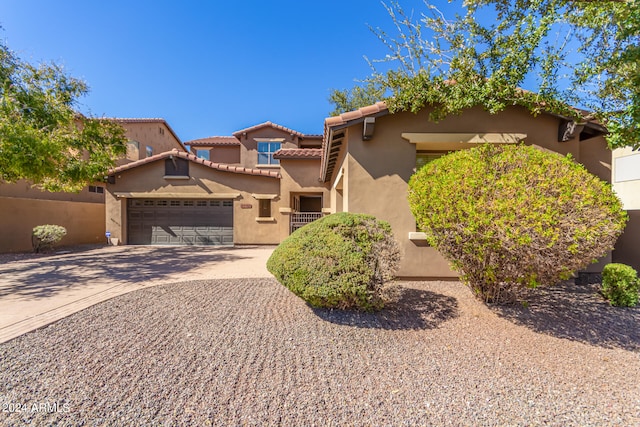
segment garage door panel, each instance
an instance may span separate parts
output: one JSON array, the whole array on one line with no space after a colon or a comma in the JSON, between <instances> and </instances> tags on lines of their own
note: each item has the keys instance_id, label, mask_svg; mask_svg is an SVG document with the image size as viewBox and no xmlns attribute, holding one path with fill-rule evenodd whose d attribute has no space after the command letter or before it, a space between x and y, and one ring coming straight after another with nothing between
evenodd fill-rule
<instances>
[{"instance_id":1,"label":"garage door panel","mask_svg":"<svg viewBox=\"0 0 640 427\"><path fill-rule=\"evenodd\" d=\"M128 215L129 244L188 245L233 245L233 201L168 200L131 199L128 205Z\"/></svg>"}]
</instances>

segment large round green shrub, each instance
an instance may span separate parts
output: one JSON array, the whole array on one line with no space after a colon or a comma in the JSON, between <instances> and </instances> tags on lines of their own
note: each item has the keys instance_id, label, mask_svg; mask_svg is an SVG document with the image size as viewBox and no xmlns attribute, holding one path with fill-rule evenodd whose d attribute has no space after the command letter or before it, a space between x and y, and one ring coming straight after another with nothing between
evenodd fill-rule
<instances>
[{"instance_id":1,"label":"large round green shrub","mask_svg":"<svg viewBox=\"0 0 640 427\"><path fill-rule=\"evenodd\" d=\"M462 278L484 302L513 302L524 288L554 284L569 277L610 250L625 226L627 216L610 186L596 177L570 158L524 145L487 145L450 153L420 169L410 180L409 203L419 227L426 233L428 242L442 253L461 274Z\"/></svg>"},{"instance_id":2,"label":"large round green shrub","mask_svg":"<svg viewBox=\"0 0 640 427\"><path fill-rule=\"evenodd\" d=\"M389 224L369 215L345 213L336 213L317 220L295 231L277 247L267 262L267 268L284 286L313 306L346 309L353 308L368 311L382 309L388 296L386 283L392 279L398 267L400 258L398 246L394 239Z\"/></svg>"}]
</instances>

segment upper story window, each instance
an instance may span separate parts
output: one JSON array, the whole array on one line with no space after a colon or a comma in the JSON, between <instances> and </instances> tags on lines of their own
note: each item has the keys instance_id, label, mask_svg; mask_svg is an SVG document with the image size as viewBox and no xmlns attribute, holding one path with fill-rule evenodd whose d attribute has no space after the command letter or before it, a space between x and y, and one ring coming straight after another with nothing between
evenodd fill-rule
<instances>
[{"instance_id":1,"label":"upper story window","mask_svg":"<svg viewBox=\"0 0 640 427\"><path fill-rule=\"evenodd\" d=\"M150 157L153 156L153 147L147 145L146 148L146 157Z\"/></svg>"},{"instance_id":2,"label":"upper story window","mask_svg":"<svg viewBox=\"0 0 640 427\"><path fill-rule=\"evenodd\" d=\"M210 150L208 149L197 149L196 151L196 155L199 159L200 158L207 160L210 160Z\"/></svg>"},{"instance_id":3,"label":"upper story window","mask_svg":"<svg viewBox=\"0 0 640 427\"><path fill-rule=\"evenodd\" d=\"M281 142L258 142L258 165L277 165L280 163L278 159L273 159L273 154L281 148Z\"/></svg>"}]
</instances>

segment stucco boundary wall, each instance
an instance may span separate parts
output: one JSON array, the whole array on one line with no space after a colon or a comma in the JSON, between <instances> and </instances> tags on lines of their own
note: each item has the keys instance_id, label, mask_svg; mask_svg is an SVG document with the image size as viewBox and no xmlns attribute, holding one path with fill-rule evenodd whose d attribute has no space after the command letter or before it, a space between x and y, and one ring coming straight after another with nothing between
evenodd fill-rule
<instances>
[{"instance_id":1,"label":"stucco boundary wall","mask_svg":"<svg viewBox=\"0 0 640 427\"><path fill-rule=\"evenodd\" d=\"M91 203L6 197L0 197L0 253L11 252L24 252L32 250L31 236L33 227L46 224L54 224L64 226L67 230L67 234L60 243L61 246L69 245L98 243L105 242L105 212L103 203Z\"/></svg>"}]
</instances>

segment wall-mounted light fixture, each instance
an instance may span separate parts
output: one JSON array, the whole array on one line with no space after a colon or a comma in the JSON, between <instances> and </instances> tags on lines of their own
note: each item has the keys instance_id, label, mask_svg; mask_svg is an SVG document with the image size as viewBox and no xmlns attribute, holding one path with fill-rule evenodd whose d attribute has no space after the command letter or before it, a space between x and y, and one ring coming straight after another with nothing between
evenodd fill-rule
<instances>
[{"instance_id":1,"label":"wall-mounted light fixture","mask_svg":"<svg viewBox=\"0 0 640 427\"><path fill-rule=\"evenodd\" d=\"M375 123L375 117L366 117L364 118L363 129L363 140L368 140L372 139L374 131Z\"/></svg>"}]
</instances>

